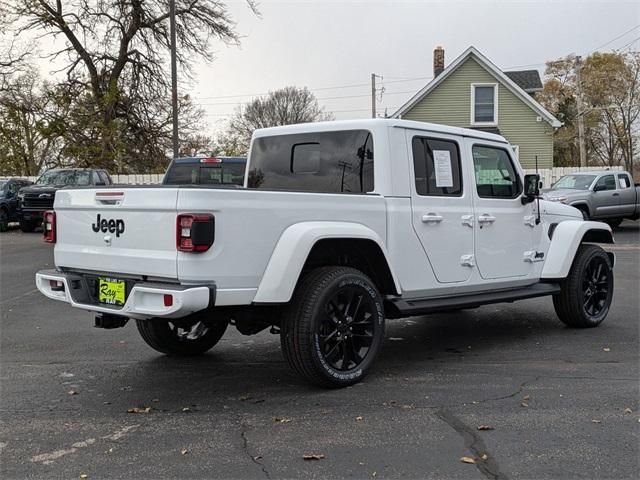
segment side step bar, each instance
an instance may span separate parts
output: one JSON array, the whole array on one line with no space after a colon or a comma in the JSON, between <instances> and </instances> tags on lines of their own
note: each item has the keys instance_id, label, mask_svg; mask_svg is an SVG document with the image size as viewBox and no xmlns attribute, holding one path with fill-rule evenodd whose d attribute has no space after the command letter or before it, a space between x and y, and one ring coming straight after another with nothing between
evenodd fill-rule
<instances>
[{"instance_id":1,"label":"side step bar","mask_svg":"<svg viewBox=\"0 0 640 480\"><path fill-rule=\"evenodd\" d=\"M392 318L398 318L468 308L472 308L489 304L507 302L556 294L560 292L560 285L553 283L537 283L530 286L513 289L469 294L450 297L443 297L416 299L404 299L400 297L387 299L387 317Z\"/></svg>"}]
</instances>

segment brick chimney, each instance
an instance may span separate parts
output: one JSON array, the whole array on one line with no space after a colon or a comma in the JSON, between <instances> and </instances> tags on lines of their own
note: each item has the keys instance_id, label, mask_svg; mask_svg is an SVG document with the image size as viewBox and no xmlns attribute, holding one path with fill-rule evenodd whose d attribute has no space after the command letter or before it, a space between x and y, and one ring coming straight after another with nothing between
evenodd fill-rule
<instances>
[{"instance_id":1,"label":"brick chimney","mask_svg":"<svg viewBox=\"0 0 640 480\"><path fill-rule=\"evenodd\" d=\"M438 46L434 49L433 56L433 72L434 78L438 76L444 70L445 66L445 52L442 46Z\"/></svg>"}]
</instances>

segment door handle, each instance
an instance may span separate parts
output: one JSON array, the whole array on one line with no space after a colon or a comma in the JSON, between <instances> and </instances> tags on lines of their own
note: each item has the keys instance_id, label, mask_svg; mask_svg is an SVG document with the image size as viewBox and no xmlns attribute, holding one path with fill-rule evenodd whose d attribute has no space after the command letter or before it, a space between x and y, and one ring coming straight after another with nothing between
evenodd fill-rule
<instances>
[{"instance_id":1,"label":"door handle","mask_svg":"<svg viewBox=\"0 0 640 480\"><path fill-rule=\"evenodd\" d=\"M443 219L444 218L440 215L432 213L430 213L422 216L422 222L427 223L440 223Z\"/></svg>"},{"instance_id":2,"label":"door handle","mask_svg":"<svg viewBox=\"0 0 640 480\"><path fill-rule=\"evenodd\" d=\"M613 196L619 196L619 193L613 193L612 197Z\"/></svg>"},{"instance_id":3,"label":"door handle","mask_svg":"<svg viewBox=\"0 0 640 480\"><path fill-rule=\"evenodd\" d=\"M483 214L478 217L478 219L479 223L483 224L488 223L493 223L496 219L496 217L487 214Z\"/></svg>"}]
</instances>

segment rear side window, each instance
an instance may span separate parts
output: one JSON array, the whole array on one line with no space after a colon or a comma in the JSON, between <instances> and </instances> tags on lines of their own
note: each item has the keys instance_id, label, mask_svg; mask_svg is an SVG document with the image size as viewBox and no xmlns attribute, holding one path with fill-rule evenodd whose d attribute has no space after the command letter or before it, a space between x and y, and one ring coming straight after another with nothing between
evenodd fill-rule
<instances>
[{"instance_id":1,"label":"rear side window","mask_svg":"<svg viewBox=\"0 0 640 480\"><path fill-rule=\"evenodd\" d=\"M416 192L422 196L460 196L462 192L461 168L458 144L452 141L422 137L413 137L412 144Z\"/></svg>"},{"instance_id":2,"label":"rear side window","mask_svg":"<svg viewBox=\"0 0 640 480\"><path fill-rule=\"evenodd\" d=\"M497 147L474 145L472 149L473 155L476 185L478 196L484 198L514 198L520 195L522 187L519 176L506 150Z\"/></svg>"},{"instance_id":3,"label":"rear side window","mask_svg":"<svg viewBox=\"0 0 640 480\"><path fill-rule=\"evenodd\" d=\"M631 182L628 175L626 174L618 174L618 178L619 186L621 189L630 188L631 184Z\"/></svg>"},{"instance_id":4,"label":"rear side window","mask_svg":"<svg viewBox=\"0 0 640 480\"><path fill-rule=\"evenodd\" d=\"M374 155L372 134L365 130L351 130L349 131L319 132L258 138L253 143L251 153L251 167L248 180L248 187L258 189L279 189L295 191L329 193L364 193L372 191L374 187L373 168Z\"/></svg>"}]
</instances>

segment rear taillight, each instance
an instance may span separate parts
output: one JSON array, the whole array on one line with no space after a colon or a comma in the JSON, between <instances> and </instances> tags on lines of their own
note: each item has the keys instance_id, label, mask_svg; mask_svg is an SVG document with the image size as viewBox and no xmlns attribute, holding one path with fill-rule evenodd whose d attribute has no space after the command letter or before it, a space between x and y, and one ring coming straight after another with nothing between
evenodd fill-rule
<instances>
[{"instance_id":1,"label":"rear taillight","mask_svg":"<svg viewBox=\"0 0 640 480\"><path fill-rule=\"evenodd\" d=\"M214 157L210 157L208 158L204 158L200 159L200 163L221 163L222 161L221 159Z\"/></svg>"},{"instance_id":2,"label":"rear taillight","mask_svg":"<svg viewBox=\"0 0 640 480\"><path fill-rule=\"evenodd\" d=\"M214 242L215 224L213 215L207 214L181 214L177 216L176 229L176 247L178 251L189 252L204 252L208 250Z\"/></svg>"},{"instance_id":3,"label":"rear taillight","mask_svg":"<svg viewBox=\"0 0 640 480\"><path fill-rule=\"evenodd\" d=\"M44 241L50 243L56 243L56 213L53 211L45 211L43 215L43 223Z\"/></svg>"}]
</instances>

